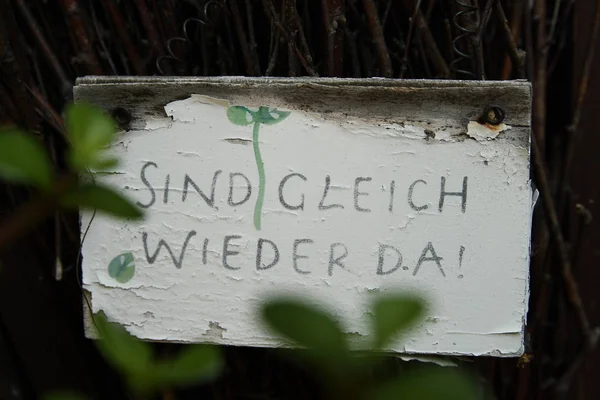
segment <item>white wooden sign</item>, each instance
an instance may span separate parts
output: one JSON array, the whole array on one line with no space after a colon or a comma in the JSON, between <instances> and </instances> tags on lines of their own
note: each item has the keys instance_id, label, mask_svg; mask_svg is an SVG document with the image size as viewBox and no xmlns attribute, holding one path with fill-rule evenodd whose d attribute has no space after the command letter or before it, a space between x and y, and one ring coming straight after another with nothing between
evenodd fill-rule
<instances>
[{"instance_id":1,"label":"white wooden sign","mask_svg":"<svg viewBox=\"0 0 600 400\"><path fill-rule=\"evenodd\" d=\"M168 341L201 342L256 346L276 346L280 344L257 323L256 311L266 295L283 293L301 295L320 301L346 322L348 332L367 335L367 304L373 294L393 290L417 291L428 296L432 305L428 319L407 337L394 344L390 350L409 353L515 356L523 353L523 336L528 300L529 256L532 197L529 172L530 85L523 82L481 82L306 79L196 78L80 78L75 98L103 106L127 126L110 150L123 161L119 170L101 177L107 183L117 186L147 211L147 219L136 223L83 214L82 231L89 227L83 246L83 281L95 313L101 310L141 339Z\"/></svg>"}]
</instances>

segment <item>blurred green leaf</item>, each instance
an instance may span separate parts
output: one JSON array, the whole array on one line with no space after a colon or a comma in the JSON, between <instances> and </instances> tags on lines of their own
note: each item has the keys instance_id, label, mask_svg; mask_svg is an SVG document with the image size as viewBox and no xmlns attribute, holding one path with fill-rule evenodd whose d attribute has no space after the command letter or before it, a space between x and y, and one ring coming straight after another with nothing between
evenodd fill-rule
<instances>
[{"instance_id":1,"label":"blurred green leaf","mask_svg":"<svg viewBox=\"0 0 600 400\"><path fill-rule=\"evenodd\" d=\"M101 159L101 151L105 149L111 142L114 138L117 130L115 122L102 110L96 107L83 103L72 104L67 107L65 116L68 133L70 137L72 146L69 158L70 164L73 169L79 171L89 168L94 168L106 162Z\"/></svg>"},{"instance_id":2,"label":"blurred green leaf","mask_svg":"<svg viewBox=\"0 0 600 400\"><path fill-rule=\"evenodd\" d=\"M409 371L397 379L385 383L374 389L368 398L375 400L387 400L408 399L431 400L474 400L480 398L478 395L478 386L474 379L456 367L432 367L428 368L420 368L415 371Z\"/></svg>"},{"instance_id":3,"label":"blurred green leaf","mask_svg":"<svg viewBox=\"0 0 600 400\"><path fill-rule=\"evenodd\" d=\"M109 264L108 271L109 275L116 280L121 283L125 283L132 279L135 273L135 264L133 255L130 251L119 255L114 258Z\"/></svg>"},{"instance_id":4,"label":"blurred green leaf","mask_svg":"<svg viewBox=\"0 0 600 400\"><path fill-rule=\"evenodd\" d=\"M87 398L86 397L77 393L69 391L57 391L45 395L43 396L43 400L84 400Z\"/></svg>"},{"instance_id":5,"label":"blurred green leaf","mask_svg":"<svg viewBox=\"0 0 600 400\"><path fill-rule=\"evenodd\" d=\"M311 364L320 371L329 385L336 385L343 384L357 369L361 365L361 361L353 356L349 349L346 335L337 321L323 311L307 304L301 300L287 297L275 299L265 302L262 309L262 320L273 331L287 341L304 348L284 352L290 356L304 363Z\"/></svg>"},{"instance_id":6,"label":"blurred green leaf","mask_svg":"<svg viewBox=\"0 0 600 400\"><path fill-rule=\"evenodd\" d=\"M299 300L288 298L282 298L269 301L263 306L262 315L265 322L275 331L287 339L292 341L301 346L309 349L324 350L340 349L345 350L348 348L346 338L339 324L326 313Z\"/></svg>"},{"instance_id":7,"label":"blurred green leaf","mask_svg":"<svg viewBox=\"0 0 600 400\"><path fill-rule=\"evenodd\" d=\"M7 181L15 183L30 184L43 189L49 189L52 185L53 171L51 163L46 152L41 144L32 137L26 134L13 130L0 132L0 177Z\"/></svg>"},{"instance_id":8,"label":"blurred green leaf","mask_svg":"<svg viewBox=\"0 0 600 400\"><path fill-rule=\"evenodd\" d=\"M79 207L89 209L94 209L121 218L126 218L139 219L143 217L143 211L112 188L91 184L84 184L74 188L61 197L61 203L64 207L73 208Z\"/></svg>"},{"instance_id":9,"label":"blurred green leaf","mask_svg":"<svg viewBox=\"0 0 600 400\"><path fill-rule=\"evenodd\" d=\"M267 107L260 107L257 115L257 119L259 123L270 125L276 124L284 120L289 116L291 112L282 111L276 110L271 110Z\"/></svg>"},{"instance_id":10,"label":"blurred green leaf","mask_svg":"<svg viewBox=\"0 0 600 400\"><path fill-rule=\"evenodd\" d=\"M109 322L103 313L99 313L94 316L94 321L101 339L97 341L97 345L107 361L126 375L145 375L151 365L152 355L150 345L137 339L131 335L121 326L117 324Z\"/></svg>"},{"instance_id":11,"label":"blurred green leaf","mask_svg":"<svg viewBox=\"0 0 600 400\"><path fill-rule=\"evenodd\" d=\"M372 309L373 317L372 322L373 326L374 342L373 344L375 348L382 348L400 332L410 327L422 317L425 310L425 304L423 300L409 295L386 295L376 300L373 305Z\"/></svg>"},{"instance_id":12,"label":"blurred green leaf","mask_svg":"<svg viewBox=\"0 0 600 400\"><path fill-rule=\"evenodd\" d=\"M223 359L219 347L208 345L186 345L174 360L159 363L155 365L152 373L154 382L159 386L163 387L192 385L206 382L215 379L220 373L223 367Z\"/></svg>"},{"instance_id":13,"label":"blurred green leaf","mask_svg":"<svg viewBox=\"0 0 600 400\"><path fill-rule=\"evenodd\" d=\"M90 168L95 170L98 171L102 171L112 169L119 165L119 160L115 158L109 158L105 159L99 160L97 162L93 164Z\"/></svg>"},{"instance_id":14,"label":"blurred green leaf","mask_svg":"<svg viewBox=\"0 0 600 400\"><path fill-rule=\"evenodd\" d=\"M254 116L252 112L248 108L241 106L230 106L227 111L227 115L229 120L236 125L244 126L250 124L254 122Z\"/></svg>"}]
</instances>

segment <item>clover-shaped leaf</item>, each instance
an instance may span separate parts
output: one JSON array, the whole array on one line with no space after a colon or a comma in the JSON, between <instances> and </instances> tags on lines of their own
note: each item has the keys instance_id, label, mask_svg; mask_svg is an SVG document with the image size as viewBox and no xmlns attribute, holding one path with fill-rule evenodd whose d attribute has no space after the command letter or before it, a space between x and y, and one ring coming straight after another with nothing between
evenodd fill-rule
<instances>
[{"instance_id":1,"label":"clover-shaped leaf","mask_svg":"<svg viewBox=\"0 0 600 400\"><path fill-rule=\"evenodd\" d=\"M131 252L127 252L119 255L112 260L109 264L108 271L109 275L116 280L121 283L125 283L132 279L135 273L135 266L133 254Z\"/></svg>"},{"instance_id":2,"label":"clover-shaped leaf","mask_svg":"<svg viewBox=\"0 0 600 400\"><path fill-rule=\"evenodd\" d=\"M247 108L242 106L233 106L228 108L227 113L228 118L233 124L241 126L245 126L250 124L254 122L254 113Z\"/></svg>"},{"instance_id":3,"label":"clover-shaped leaf","mask_svg":"<svg viewBox=\"0 0 600 400\"><path fill-rule=\"evenodd\" d=\"M266 108L268 107L260 107L256 117L259 122L263 124L270 125L276 124L282 121L287 118L291 113L287 111L282 111Z\"/></svg>"}]
</instances>

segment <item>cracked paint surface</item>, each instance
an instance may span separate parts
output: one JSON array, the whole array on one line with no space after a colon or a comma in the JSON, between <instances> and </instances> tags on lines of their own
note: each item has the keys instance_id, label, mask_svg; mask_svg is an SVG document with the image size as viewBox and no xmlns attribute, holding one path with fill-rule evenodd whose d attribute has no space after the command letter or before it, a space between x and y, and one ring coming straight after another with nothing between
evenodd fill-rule
<instances>
[{"instance_id":1,"label":"cracked paint surface","mask_svg":"<svg viewBox=\"0 0 600 400\"><path fill-rule=\"evenodd\" d=\"M260 144L267 177L262 229L259 233L251 223L258 182L249 129L230 124L225 113L228 102L197 95L165 105L166 118L149 118L142 129L123 133L112 151L124 161L120 170L102 177L141 204L147 206L148 219L140 223L127 223L96 215L83 246L83 284L91 294L93 311L104 310L111 320L124 324L131 333L143 339L277 347L280 343L261 328L255 314L263 297L275 293L299 293L321 300L357 335L367 335L367 304L373 294L396 289L418 291L430 297L432 315L403 340L393 344L389 349L403 353L512 356L523 353L523 331L527 309L530 224L532 198L529 176L528 128L503 126L492 129L474 122L436 120L393 122L346 118L342 120L294 110L283 124L261 127ZM135 257L136 275L124 284L109 277L107 266L113 257L126 251ZM257 268L257 240L268 239L278 247L279 263L267 269L259 269L275 258L271 248L265 245L262 262ZM445 179L446 193L461 192L464 177L469 177L465 212L457 195L446 196L440 212L441 178ZM222 171L216 180L214 202L212 207L191 187L183 188L187 174L208 198L216 170ZM329 268L334 243L344 243L348 253L343 267ZM180 267L174 266L173 257L162 247L150 262L161 238L168 244L176 260L181 254L184 241L192 230ZM292 172L306 177L290 179L281 191L284 198L295 206L303 202L303 209L288 209L281 204L280 182ZM244 173L252 187L247 201L231 206L245 197L245 181L228 182L232 173ZM443 276L430 253L414 273L428 242L432 244L444 272ZM296 239L311 239L300 246L299 272L294 269L293 245ZM230 268L224 267L224 236L240 236L230 242ZM395 251L381 252L381 244L397 247L403 259L395 271ZM325 188L329 189L323 205L341 205L324 209L320 206ZM378 274L379 256L383 255L382 271L392 273ZM90 221L89 213L81 217L84 228ZM145 184L140 170L151 161L145 172ZM458 261L461 246L465 248L462 262ZM361 182L357 190L356 178L372 178Z\"/></svg>"}]
</instances>

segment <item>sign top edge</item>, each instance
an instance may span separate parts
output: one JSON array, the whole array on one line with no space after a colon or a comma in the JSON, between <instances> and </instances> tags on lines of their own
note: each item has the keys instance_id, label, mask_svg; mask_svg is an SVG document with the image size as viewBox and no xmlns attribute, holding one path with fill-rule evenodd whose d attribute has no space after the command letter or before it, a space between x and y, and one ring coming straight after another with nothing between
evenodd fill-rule
<instances>
[{"instance_id":1,"label":"sign top edge","mask_svg":"<svg viewBox=\"0 0 600 400\"><path fill-rule=\"evenodd\" d=\"M341 78L319 77L257 77L235 76L213 76L209 77L181 76L164 77L150 76L86 76L77 78L75 86L118 84L171 84L194 83L209 83L238 84L242 83L253 84L275 83L280 84L296 84L309 83L325 85L374 86L413 87L466 87L470 88L477 87L500 87L531 88L531 83L525 80L488 80L484 81L468 80L417 79L396 79L375 77L371 78Z\"/></svg>"}]
</instances>

